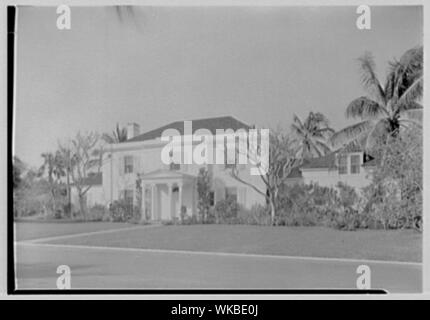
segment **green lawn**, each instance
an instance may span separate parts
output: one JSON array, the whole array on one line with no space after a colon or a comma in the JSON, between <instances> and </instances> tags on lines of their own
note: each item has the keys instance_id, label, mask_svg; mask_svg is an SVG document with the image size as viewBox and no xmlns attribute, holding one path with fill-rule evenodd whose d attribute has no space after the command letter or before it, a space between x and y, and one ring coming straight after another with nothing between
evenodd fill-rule
<instances>
[{"instance_id":1,"label":"green lawn","mask_svg":"<svg viewBox=\"0 0 430 320\"><path fill-rule=\"evenodd\" d=\"M49 243L62 244L138 248L181 250L242 253L322 257L387 260L421 262L422 248L422 235L412 230L384 231L380 230L341 231L319 227L280 227L233 225L191 225L189 226L165 226L138 229L49 241ZM80 228L80 232L84 232L81 225L60 225L64 232L73 233L66 228ZM18 224L18 234L32 229L30 224L21 226ZM101 224L100 228L104 227L121 226L121 224ZM41 231L33 231L29 232L41 235ZM27 234L18 237L28 238ZM46 226L49 230L52 225Z\"/></svg>"},{"instance_id":2,"label":"green lawn","mask_svg":"<svg viewBox=\"0 0 430 320\"><path fill-rule=\"evenodd\" d=\"M105 230L124 228L130 227L134 225L123 223L97 222L69 222L71 221L64 222L60 221L52 222L29 221L27 222L15 222L15 240L18 241L28 240L74 234Z\"/></svg>"}]
</instances>

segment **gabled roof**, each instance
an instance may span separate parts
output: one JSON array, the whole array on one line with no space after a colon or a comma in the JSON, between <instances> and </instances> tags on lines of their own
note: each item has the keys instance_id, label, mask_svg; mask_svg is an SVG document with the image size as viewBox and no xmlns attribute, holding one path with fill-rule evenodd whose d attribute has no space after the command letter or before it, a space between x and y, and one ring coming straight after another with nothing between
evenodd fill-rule
<instances>
[{"instance_id":1,"label":"gabled roof","mask_svg":"<svg viewBox=\"0 0 430 320\"><path fill-rule=\"evenodd\" d=\"M209 118L192 120L192 125L193 133L199 129L205 129L209 130L212 134L216 134L216 129L231 129L235 131L239 129L245 129L247 130L251 128L250 126L230 116L225 116L221 117ZM144 133L125 141L126 142L131 142L151 140L161 137L162 133L167 129L175 129L179 131L182 136L184 133L184 121L176 121L166 125Z\"/></svg>"},{"instance_id":2,"label":"gabled roof","mask_svg":"<svg viewBox=\"0 0 430 320\"><path fill-rule=\"evenodd\" d=\"M336 164L336 152L333 152L329 154L321 157L315 158L305 159L302 164L301 168L307 169L328 168L334 168Z\"/></svg>"},{"instance_id":3,"label":"gabled roof","mask_svg":"<svg viewBox=\"0 0 430 320\"><path fill-rule=\"evenodd\" d=\"M350 147L352 148L338 150L322 157L315 158L305 159L300 169L333 169L337 167L336 158L337 153L352 153L359 152L363 151L354 147ZM377 160L369 155L363 154L364 157L363 162L363 167L371 167L377 165Z\"/></svg>"},{"instance_id":4,"label":"gabled roof","mask_svg":"<svg viewBox=\"0 0 430 320\"><path fill-rule=\"evenodd\" d=\"M172 179L192 179L196 178L192 175L178 171L166 169L159 169L145 174L141 176L142 181L143 180Z\"/></svg>"}]
</instances>

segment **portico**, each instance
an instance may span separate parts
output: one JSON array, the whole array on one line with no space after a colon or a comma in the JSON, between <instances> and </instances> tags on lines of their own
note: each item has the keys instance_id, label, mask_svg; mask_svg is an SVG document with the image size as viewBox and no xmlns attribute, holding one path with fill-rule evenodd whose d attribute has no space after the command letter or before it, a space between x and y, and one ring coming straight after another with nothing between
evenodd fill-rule
<instances>
[{"instance_id":1,"label":"portico","mask_svg":"<svg viewBox=\"0 0 430 320\"><path fill-rule=\"evenodd\" d=\"M151 220L155 221L168 220L175 220L181 218L181 209L186 215L190 216L196 213L195 203L197 198L195 185L196 177L182 172L162 169L154 171L142 176L142 189L143 193L142 202L142 220Z\"/></svg>"}]
</instances>

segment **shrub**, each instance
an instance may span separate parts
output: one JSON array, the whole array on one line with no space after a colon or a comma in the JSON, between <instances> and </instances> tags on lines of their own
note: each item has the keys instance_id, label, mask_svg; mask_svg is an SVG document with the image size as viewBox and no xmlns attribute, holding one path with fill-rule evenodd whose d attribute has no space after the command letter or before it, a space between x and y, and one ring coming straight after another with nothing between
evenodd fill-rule
<instances>
[{"instance_id":1,"label":"shrub","mask_svg":"<svg viewBox=\"0 0 430 320\"><path fill-rule=\"evenodd\" d=\"M255 204L249 209L244 208L240 206L238 213L237 219L238 223L252 225L270 225L270 216L268 208L259 204Z\"/></svg>"},{"instance_id":2,"label":"shrub","mask_svg":"<svg viewBox=\"0 0 430 320\"><path fill-rule=\"evenodd\" d=\"M97 204L88 209L88 214L87 219L90 221L101 221L106 220L107 212L105 206L98 204Z\"/></svg>"},{"instance_id":3,"label":"shrub","mask_svg":"<svg viewBox=\"0 0 430 320\"><path fill-rule=\"evenodd\" d=\"M221 200L216 203L215 208L215 213L216 221L219 223L224 223L228 224L237 223L237 218L239 209L239 205L234 197L228 197L225 199Z\"/></svg>"},{"instance_id":4,"label":"shrub","mask_svg":"<svg viewBox=\"0 0 430 320\"><path fill-rule=\"evenodd\" d=\"M129 203L127 201L120 199L122 200L117 200L113 202L110 206L109 210L110 216L110 220L114 222L126 222L134 218L134 214L138 211L138 209L134 207Z\"/></svg>"},{"instance_id":5,"label":"shrub","mask_svg":"<svg viewBox=\"0 0 430 320\"><path fill-rule=\"evenodd\" d=\"M339 183L336 188L322 187L315 184L297 184L293 186L284 186L280 189L278 204L278 214L276 224L290 226L326 226L343 230L354 230L360 227L367 227L368 223L366 215L359 214L362 206L362 200L355 190L355 189L343 183Z\"/></svg>"}]
</instances>

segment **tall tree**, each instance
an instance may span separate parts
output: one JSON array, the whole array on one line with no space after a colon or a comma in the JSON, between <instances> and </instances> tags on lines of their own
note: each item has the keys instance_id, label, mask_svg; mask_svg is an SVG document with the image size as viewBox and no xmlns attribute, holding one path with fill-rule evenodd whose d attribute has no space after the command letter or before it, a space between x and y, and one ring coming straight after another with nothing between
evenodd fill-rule
<instances>
[{"instance_id":1,"label":"tall tree","mask_svg":"<svg viewBox=\"0 0 430 320\"><path fill-rule=\"evenodd\" d=\"M304 158L320 157L330 151L330 145L328 140L334 131L329 125L329 121L322 113L316 112L310 112L303 122L297 115L294 115L293 122L291 126L293 132L300 143L300 147L298 156Z\"/></svg>"},{"instance_id":2,"label":"tall tree","mask_svg":"<svg viewBox=\"0 0 430 320\"><path fill-rule=\"evenodd\" d=\"M71 199L71 172L74 164L73 163L73 155L69 145L59 143L58 148L59 148L57 152L60 160L65 171L66 180L67 198L67 208L66 210L68 215L71 217L72 202Z\"/></svg>"},{"instance_id":3,"label":"tall tree","mask_svg":"<svg viewBox=\"0 0 430 320\"><path fill-rule=\"evenodd\" d=\"M278 195L280 187L284 184L292 169L299 165L302 160L296 156L300 147L296 140L292 139L291 136L283 132L279 130L271 130L269 136L269 146L268 150L269 156L269 160L266 168L261 169L259 165L261 163L259 155L261 148L257 148L256 152L249 150L247 155L249 162L259 168L260 172L260 177L265 187L265 191L241 174L241 170L236 166L232 167L231 175L238 181L250 187L265 198L270 208L270 216L272 225L276 224Z\"/></svg>"},{"instance_id":4,"label":"tall tree","mask_svg":"<svg viewBox=\"0 0 430 320\"><path fill-rule=\"evenodd\" d=\"M79 201L80 211L84 218L86 218L87 209L86 206L86 195L92 186L85 183L89 173L94 172L100 173L102 164L103 154L103 148L99 146L100 138L98 134L94 132L92 132L85 134L79 132L71 142L72 164L71 172L72 181L77 190Z\"/></svg>"},{"instance_id":5,"label":"tall tree","mask_svg":"<svg viewBox=\"0 0 430 320\"><path fill-rule=\"evenodd\" d=\"M211 204L211 174L207 168L200 168L197 178L197 185L198 201L197 206L201 221L204 223L206 222L208 217Z\"/></svg>"},{"instance_id":6,"label":"tall tree","mask_svg":"<svg viewBox=\"0 0 430 320\"><path fill-rule=\"evenodd\" d=\"M111 134L106 133L102 135L102 139L107 143L110 144L123 142L127 140L127 130L125 127L121 128L120 127L118 123L117 124L115 130L113 130Z\"/></svg>"},{"instance_id":7,"label":"tall tree","mask_svg":"<svg viewBox=\"0 0 430 320\"><path fill-rule=\"evenodd\" d=\"M65 173L62 160L61 161L61 156L58 151L54 153L50 152L41 153L43 159L43 163L39 170L38 175L41 176L45 174L47 175L52 201L52 209L55 214L57 208L56 203L58 199L58 195L60 179L64 177Z\"/></svg>"},{"instance_id":8,"label":"tall tree","mask_svg":"<svg viewBox=\"0 0 430 320\"><path fill-rule=\"evenodd\" d=\"M359 140L367 150L380 142L386 143L389 138L398 135L402 127L406 128L421 127L422 113L421 101L423 88L423 46L407 50L399 61L391 62L385 86L381 85L376 74L374 59L370 53L365 53L359 60L362 73L362 83L368 94L352 101L347 108L345 115L349 118L359 119L360 122L347 127L334 134L331 139L334 146L343 145L355 140Z\"/></svg>"},{"instance_id":9,"label":"tall tree","mask_svg":"<svg viewBox=\"0 0 430 320\"><path fill-rule=\"evenodd\" d=\"M25 165L17 156L13 156L13 163L12 161L13 169L13 189L17 189L20 185L22 181L22 176L23 172L25 169Z\"/></svg>"}]
</instances>

